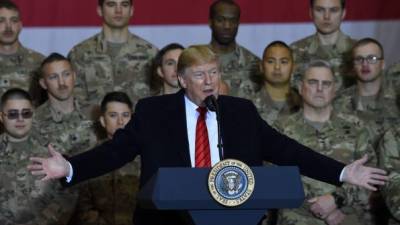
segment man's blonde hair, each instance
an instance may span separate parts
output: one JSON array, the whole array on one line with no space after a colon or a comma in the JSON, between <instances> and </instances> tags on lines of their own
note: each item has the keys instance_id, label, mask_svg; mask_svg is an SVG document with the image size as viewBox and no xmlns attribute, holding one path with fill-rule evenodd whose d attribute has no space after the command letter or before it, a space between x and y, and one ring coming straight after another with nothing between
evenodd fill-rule
<instances>
[{"instance_id":1,"label":"man's blonde hair","mask_svg":"<svg viewBox=\"0 0 400 225\"><path fill-rule=\"evenodd\" d=\"M213 62L217 62L218 61L218 57L217 56L208 46L204 45L194 45L192 46L187 47L189 48L184 49L179 58L177 68L178 75L182 75L184 74L186 69L192 66L200 65Z\"/></svg>"}]
</instances>

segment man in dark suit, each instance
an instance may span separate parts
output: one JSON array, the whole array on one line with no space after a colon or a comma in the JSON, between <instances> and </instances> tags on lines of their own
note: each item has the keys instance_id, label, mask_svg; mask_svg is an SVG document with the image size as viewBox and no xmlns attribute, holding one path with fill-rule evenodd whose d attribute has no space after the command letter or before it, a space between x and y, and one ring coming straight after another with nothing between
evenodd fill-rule
<instances>
[{"instance_id":1,"label":"man in dark suit","mask_svg":"<svg viewBox=\"0 0 400 225\"><path fill-rule=\"evenodd\" d=\"M28 166L33 175L44 175L43 180L67 177L66 185L72 185L114 170L133 160L137 155L141 156L142 163L141 172L141 185L145 184L148 179L161 167L194 167L198 165L197 148L198 144L195 135L196 122L199 116L196 108L204 106L204 100L209 94L217 97L220 110L223 150L223 157L238 159L251 166L261 166L263 159L279 165L298 165L302 174L331 184L340 185L343 181L374 189L373 185L382 185L387 178L384 171L363 166L367 159L363 158L347 166L317 153L277 132L261 119L254 106L250 101L238 98L225 96L218 96L220 74L216 55L207 46L193 46L184 50L178 61L178 79L183 89L176 94L153 97L141 100L137 104L133 118L124 128L117 131L112 140L92 150L66 160L49 146L51 158L32 158L33 164ZM174 213L145 210L138 207L135 218L135 224L186 224ZM205 121L208 133L209 151L207 157L210 166L221 160L216 146L217 141L215 112L208 111L205 115Z\"/></svg>"}]
</instances>

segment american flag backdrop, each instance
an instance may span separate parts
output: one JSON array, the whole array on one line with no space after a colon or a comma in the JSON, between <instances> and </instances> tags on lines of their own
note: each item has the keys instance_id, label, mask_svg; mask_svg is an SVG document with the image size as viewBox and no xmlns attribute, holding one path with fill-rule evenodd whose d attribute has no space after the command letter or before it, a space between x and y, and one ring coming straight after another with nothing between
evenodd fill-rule
<instances>
[{"instance_id":1,"label":"american flag backdrop","mask_svg":"<svg viewBox=\"0 0 400 225\"><path fill-rule=\"evenodd\" d=\"M65 54L76 44L100 31L101 20L96 14L97 0L15 0L21 10L24 27L20 39L23 44L45 54L52 52L58 52ZM131 22L131 31L160 47L172 42L176 42L186 45L202 43L209 43L211 34L207 23L209 6L213 0L134 0L134 16ZM309 0L236 0L242 9L241 24L237 38L238 42L260 56L265 46L273 40L282 40L289 43L314 33L315 29L309 18ZM354 38L371 37L378 39L385 47L387 64L400 60L400 0L347 0L347 15L345 21L342 25L342 30Z\"/></svg>"}]
</instances>

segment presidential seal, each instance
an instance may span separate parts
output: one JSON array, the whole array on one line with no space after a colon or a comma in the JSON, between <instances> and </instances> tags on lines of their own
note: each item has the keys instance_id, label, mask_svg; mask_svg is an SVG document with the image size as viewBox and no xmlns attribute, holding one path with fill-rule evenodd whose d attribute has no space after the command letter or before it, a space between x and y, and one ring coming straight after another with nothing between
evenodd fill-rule
<instances>
[{"instance_id":1,"label":"presidential seal","mask_svg":"<svg viewBox=\"0 0 400 225\"><path fill-rule=\"evenodd\" d=\"M211 170L209 174L208 181L208 186L212 197L219 203L225 206L230 207L234 207L242 204L249 199L254 189L255 185L255 180L254 175L250 167L244 163L238 160L230 159L226 159L216 164Z\"/></svg>"}]
</instances>

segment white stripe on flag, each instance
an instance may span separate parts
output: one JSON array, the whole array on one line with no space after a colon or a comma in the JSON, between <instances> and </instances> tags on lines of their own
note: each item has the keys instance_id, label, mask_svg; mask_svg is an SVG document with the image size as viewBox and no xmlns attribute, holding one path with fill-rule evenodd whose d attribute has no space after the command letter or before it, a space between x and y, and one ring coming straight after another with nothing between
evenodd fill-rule
<instances>
[{"instance_id":1,"label":"white stripe on flag","mask_svg":"<svg viewBox=\"0 0 400 225\"><path fill-rule=\"evenodd\" d=\"M25 27L20 37L22 43L27 46L43 53L48 54L52 52L57 52L65 54L76 44L100 31L100 27L53 27L49 28L43 27ZM311 34L315 32L314 26L310 23L277 23L272 24L241 24L237 39L238 43L246 47L259 56L261 55L265 46L270 42L276 40L282 40L289 43ZM172 26L135 26L131 27L131 31L151 42L160 48L169 43L173 42L177 42L186 46L191 44L208 43L210 40L211 33L208 25L174 25ZM398 45L398 40L400 40L400 20L393 21L374 21L352 22L344 22L342 26L344 32L355 38L372 37L378 39L383 45L385 49L385 56L387 60L387 64L400 60L400 53Z\"/></svg>"}]
</instances>

